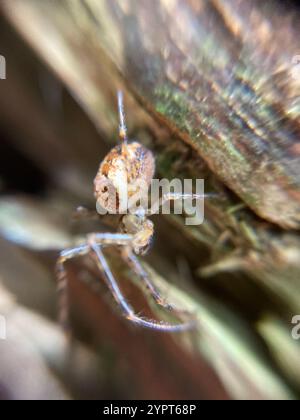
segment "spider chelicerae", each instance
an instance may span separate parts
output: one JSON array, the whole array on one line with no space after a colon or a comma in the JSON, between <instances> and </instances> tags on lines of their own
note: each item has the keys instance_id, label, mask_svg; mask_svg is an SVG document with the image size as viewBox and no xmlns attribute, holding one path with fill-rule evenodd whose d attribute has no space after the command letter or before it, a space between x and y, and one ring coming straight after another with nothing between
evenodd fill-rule
<instances>
[{"instance_id":1,"label":"spider chelicerae","mask_svg":"<svg viewBox=\"0 0 300 420\"><path fill-rule=\"evenodd\" d=\"M121 216L118 233L91 233L86 236L86 240L79 245L61 252L56 265L58 288L60 298L59 311L60 322L65 330L69 330L69 306L67 273L65 267L65 262L77 256L90 255L126 319L140 326L162 331L178 332L194 328L196 324L195 318L189 312L189 318L186 322L181 319L182 315L186 316L188 312L179 309L165 300L152 282L151 277L139 261L137 255L144 255L149 249L154 233L154 225L148 218L153 212L139 207L135 212L128 212ZM119 90L118 95L119 125L119 135L121 143L112 149L101 163L94 181L94 194L98 204L109 213L119 210L118 195L124 186L130 191L130 186L135 185L137 180L141 181L149 187L153 178L155 170L155 162L152 152L136 141L128 141L123 105L123 94ZM122 258L139 278L156 303L158 305L178 316L181 322L176 324L146 318L138 315L127 301L122 293L105 257L102 250L106 246L117 246ZM164 195L160 203L161 207L166 201L190 198L201 199L205 195L191 194L180 194L170 193ZM133 190L136 194L136 186Z\"/></svg>"}]
</instances>

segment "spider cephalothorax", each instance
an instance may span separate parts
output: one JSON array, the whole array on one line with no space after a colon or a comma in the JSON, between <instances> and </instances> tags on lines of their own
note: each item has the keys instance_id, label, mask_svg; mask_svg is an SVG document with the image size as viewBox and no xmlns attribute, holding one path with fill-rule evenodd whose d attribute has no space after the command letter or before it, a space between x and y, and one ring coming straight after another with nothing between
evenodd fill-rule
<instances>
[{"instance_id":1,"label":"spider cephalothorax","mask_svg":"<svg viewBox=\"0 0 300 420\"><path fill-rule=\"evenodd\" d=\"M133 214L123 215L121 222L121 228L124 233L133 235L132 247L135 253L141 255L145 255L148 251L152 243L154 232L154 226L152 221L143 216Z\"/></svg>"}]
</instances>

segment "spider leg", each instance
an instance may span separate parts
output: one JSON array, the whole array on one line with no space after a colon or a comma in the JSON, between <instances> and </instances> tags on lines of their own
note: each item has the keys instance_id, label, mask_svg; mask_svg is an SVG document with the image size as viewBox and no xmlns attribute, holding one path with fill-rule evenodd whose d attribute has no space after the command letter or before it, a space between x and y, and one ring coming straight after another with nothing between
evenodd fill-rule
<instances>
[{"instance_id":1,"label":"spider leg","mask_svg":"<svg viewBox=\"0 0 300 420\"><path fill-rule=\"evenodd\" d=\"M99 270L102 274L104 279L112 294L115 300L121 308L123 316L132 322L140 326L152 329L163 331L174 332L178 332L183 331L189 329L193 326L190 322L178 324L173 325L166 322L158 322L154 320L143 318L137 315L131 305L127 302L118 285L109 267L105 257L101 249L101 245L96 242L95 236L90 236L89 241L89 245L92 251L92 256Z\"/></svg>"},{"instance_id":2,"label":"spider leg","mask_svg":"<svg viewBox=\"0 0 300 420\"><path fill-rule=\"evenodd\" d=\"M56 263L57 290L59 295L58 302L58 315L59 323L68 336L70 332L69 309L68 282L67 273L65 267L66 261L73 258L81 255L85 255L91 250L88 244L82 244L82 245L62 251ZM108 233L96 233L89 236L97 243L101 243L101 245L111 245L109 244L124 245L130 243L132 239L131 235Z\"/></svg>"},{"instance_id":3,"label":"spider leg","mask_svg":"<svg viewBox=\"0 0 300 420\"><path fill-rule=\"evenodd\" d=\"M88 244L92 243L97 245L98 244L102 246L109 245L117 245L122 246L127 245L131 243L133 239L133 236L129 234L121 233L95 233L88 235Z\"/></svg>"},{"instance_id":4,"label":"spider leg","mask_svg":"<svg viewBox=\"0 0 300 420\"><path fill-rule=\"evenodd\" d=\"M183 200L190 199L202 200L206 198L211 198L218 197L218 194L212 193L204 194L182 193L166 193L168 194L163 194L162 198L158 201L160 202L154 204L147 212L147 215L151 215L156 214L159 210L159 208L169 201Z\"/></svg>"},{"instance_id":5,"label":"spider leg","mask_svg":"<svg viewBox=\"0 0 300 420\"><path fill-rule=\"evenodd\" d=\"M183 193L168 193L163 195L162 200L160 205L162 206L163 205L167 202L170 201L182 200L189 199L193 199L200 200L206 198L211 198L216 197L219 195L212 193L205 194Z\"/></svg>"},{"instance_id":6,"label":"spider leg","mask_svg":"<svg viewBox=\"0 0 300 420\"><path fill-rule=\"evenodd\" d=\"M67 335L71 334L70 333L69 310L68 282L67 273L65 267L65 262L68 260L80 255L86 255L89 251L89 247L86 245L82 245L80 246L62 251L56 263L57 283L57 290L59 295L58 312L59 323Z\"/></svg>"},{"instance_id":7,"label":"spider leg","mask_svg":"<svg viewBox=\"0 0 300 420\"><path fill-rule=\"evenodd\" d=\"M169 311L179 314L187 315L191 316L191 313L177 308L173 305L167 302L162 298L160 293L150 279L149 275L143 267L136 255L131 251L130 247L124 247L121 252L122 257L124 260L140 278L143 282L146 288L156 303L157 305L161 306Z\"/></svg>"}]
</instances>

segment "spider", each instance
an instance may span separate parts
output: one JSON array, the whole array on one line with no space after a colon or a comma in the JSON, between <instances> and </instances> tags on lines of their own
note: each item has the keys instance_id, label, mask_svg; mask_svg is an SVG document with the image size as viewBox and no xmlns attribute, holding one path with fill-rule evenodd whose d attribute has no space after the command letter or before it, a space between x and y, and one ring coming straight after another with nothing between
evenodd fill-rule
<instances>
[{"instance_id":1,"label":"spider","mask_svg":"<svg viewBox=\"0 0 300 420\"><path fill-rule=\"evenodd\" d=\"M140 208L135 212L121 215L118 233L92 233L87 235L85 242L79 245L61 252L56 264L58 287L60 297L59 312L60 323L66 331L69 327L69 320L68 283L65 263L72 258L88 254L92 258L125 318L139 326L162 331L178 332L194 328L197 323L190 313L190 320L174 324L163 321L158 321L142 317L135 312L133 308L127 301L122 293L105 257L102 250L106 246L115 246L119 248L121 257L130 268L139 278L157 304L167 310L175 313L179 317L187 312L178 309L163 298L151 280L150 276L143 267L137 256L146 254L149 249L154 233L154 224L148 219L149 213L146 209ZM94 181L94 197L106 211L111 212L115 206L119 210L119 194L123 187L133 186L137 180L143 181L149 187L155 172L155 162L152 152L136 141L129 141L127 137L127 131L123 106L123 93L118 90L119 131L120 143L109 152L100 165L99 169ZM171 193L164 196L160 205L169 200L173 200L189 198L201 198L195 194L186 194L180 195Z\"/></svg>"}]
</instances>

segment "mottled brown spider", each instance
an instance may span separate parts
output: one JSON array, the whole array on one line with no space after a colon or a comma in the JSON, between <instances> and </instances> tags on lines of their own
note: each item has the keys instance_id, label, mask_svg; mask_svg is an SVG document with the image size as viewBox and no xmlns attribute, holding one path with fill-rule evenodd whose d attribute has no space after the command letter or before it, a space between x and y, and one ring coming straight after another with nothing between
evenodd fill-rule
<instances>
[{"instance_id":1,"label":"mottled brown spider","mask_svg":"<svg viewBox=\"0 0 300 420\"><path fill-rule=\"evenodd\" d=\"M140 326L163 331L178 332L195 327L195 322L190 313L190 320L176 324L171 324L167 322L160 322L137 315L131 305L125 299L115 279L102 251L104 246L115 245L120 249L121 257L138 276L156 303L167 310L172 311L179 316L188 313L177 309L162 298L159 292L153 284L148 274L139 261L136 255L144 255L148 250L154 234L154 225L147 217L152 213L140 207L135 213L122 214L118 233L92 233L87 235L85 242L73 248L62 251L56 265L59 291L60 295L60 322L64 328L68 328L68 295L67 274L64 266L66 261L75 257L88 254L93 259L115 300L121 309L123 315L130 321ZM149 187L156 168L153 153L136 141L129 142L127 138L127 131L125 123L122 92L118 92L119 126L119 133L121 144L113 148L103 160L94 181L94 194L97 201L102 207L109 212L116 210L116 213L121 213L119 195L123 188L127 187L128 195L139 193L137 180L142 181ZM188 194L180 195L171 193L164 196L161 205L166 201L189 197L200 198L194 194Z\"/></svg>"}]
</instances>

